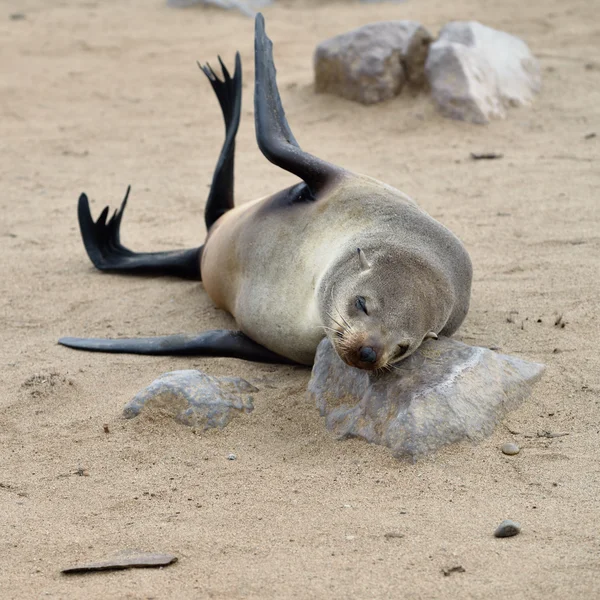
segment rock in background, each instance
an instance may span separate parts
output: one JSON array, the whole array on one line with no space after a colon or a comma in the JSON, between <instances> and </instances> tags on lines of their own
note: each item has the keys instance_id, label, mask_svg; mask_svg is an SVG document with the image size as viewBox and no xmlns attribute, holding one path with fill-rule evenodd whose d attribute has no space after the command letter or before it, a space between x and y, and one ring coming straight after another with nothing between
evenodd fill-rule
<instances>
[{"instance_id":1,"label":"rock in background","mask_svg":"<svg viewBox=\"0 0 600 600\"><path fill-rule=\"evenodd\" d=\"M167 5L179 8L188 7L197 4L213 5L219 7L229 9L236 9L248 16L254 16L257 10L272 3L272 0L167 0Z\"/></svg>"},{"instance_id":2,"label":"rock in background","mask_svg":"<svg viewBox=\"0 0 600 600\"><path fill-rule=\"evenodd\" d=\"M412 21L390 21L384 22L372 23L322 42L316 49L314 59L316 91L331 93L365 104L380 102L398 95L407 82L417 87L424 83L424 65L429 45L432 38L428 31L419 23Z\"/></svg>"},{"instance_id":3,"label":"rock in background","mask_svg":"<svg viewBox=\"0 0 600 600\"><path fill-rule=\"evenodd\" d=\"M308 388L309 397L315 401L322 415L326 417L326 427L340 438L360 437L369 442L390 447L396 457L428 455L444 445L464 440L478 441L491 434L499 421L507 412L514 409L530 394L533 383L539 379L544 369L543 365L497 353L485 348L473 347L442 336L438 340L426 340L414 354L396 364L390 372L378 376L346 365L338 356L327 338L320 343Z\"/></svg>"},{"instance_id":4,"label":"rock in background","mask_svg":"<svg viewBox=\"0 0 600 600\"><path fill-rule=\"evenodd\" d=\"M476 22L449 22L441 31L438 38L430 47L425 69L435 103L444 116L476 123L486 123L492 118L505 118L507 106L528 105L541 87L540 69L537 61L523 41L505 32L496 30Z\"/></svg>"}]
</instances>

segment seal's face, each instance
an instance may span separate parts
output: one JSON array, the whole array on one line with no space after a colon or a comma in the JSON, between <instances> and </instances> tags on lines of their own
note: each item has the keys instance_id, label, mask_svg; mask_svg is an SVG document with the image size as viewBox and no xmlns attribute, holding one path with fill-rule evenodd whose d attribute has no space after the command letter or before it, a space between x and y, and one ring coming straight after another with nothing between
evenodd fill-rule
<instances>
[{"instance_id":1,"label":"seal's face","mask_svg":"<svg viewBox=\"0 0 600 600\"><path fill-rule=\"evenodd\" d=\"M402 270L391 267L398 264L399 260L388 260L383 256L373 258L375 269L368 261L364 253L359 249L360 268L351 279L344 278L345 284L339 290L332 286L331 299L325 321L325 330L340 358L350 366L371 371L390 369L392 365L411 355L426 338L436 338L444 323L436 322L436 316L443 314L447 299L447 290L442 282L437 282L430 269L421 264L411 265L405 258Z\"/></svg>"}]
</instances>

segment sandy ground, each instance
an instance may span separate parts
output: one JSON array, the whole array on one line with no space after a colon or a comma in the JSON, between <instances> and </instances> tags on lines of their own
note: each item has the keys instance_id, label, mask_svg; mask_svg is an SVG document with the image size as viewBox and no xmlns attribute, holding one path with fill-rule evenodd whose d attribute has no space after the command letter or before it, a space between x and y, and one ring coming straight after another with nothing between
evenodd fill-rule
<instances>
[{"instance_id":1,"label":"sandy ground","mask_svg":"<svg viewBox=\"0 0 600 600\"><path fill-rule=\"evenodd\" d=\"M279 189L294 179L266 162L255 147L251 104L253 21L218 9L169 10L161 0L76 1L4 0L0 11L1 241L0 589L2 598L591 598L600 596L600 424L599 266L600 238L600 33L595 2L544 0L475 1L410 0L403 4L283 1L265 11L276 55L283 100L296 136L308 151L401 188L461 237L472 255L475 270L472 309L457 338L548 364L534 395L480 446L457 445L415 464L394 460L385 448L334 440L304 394L310 371L229 360L93 355L56 346L59 335L163 334L232 326L230 318L213 307L199 283L102 275L91 267L79 238L75 207L79 192L88 191L96 216L105 204L118 205L128 183L134 184L122 238L137 251L197 246L204 237L202 209L222 136L221 117L210 87L195 67L195 60L214 60L219 52L229 64L238 48L245 64L245 102L237 155L237 197L242 202ZM445 21L469 17L522 36L541 59L545 88L533 108L512 110L508 120L481 127L441 119L427 97L401 98L370 108L313 93L311 57L317 41L371 20L416 18L436 32ZM124 421L120 411L134 393L164 371L197 367L211 374L240 375L260 388L254 413L234 421L223 431L198 434L167 420ZM66 577L60 568L127 548L173 552L180 561L170 568ZM522 522L521 536L498 541L491 532L506 517ZM516 458L501 455L498 445L514 439L524 448ZM501 151L503 160L472 162L470 151ZM442 570L458 566L466 571L445 577ZM561 438L538 437L541 432L567 433ZM567 326L553 325L560 314Z\"/></svg>"}]
</instances>

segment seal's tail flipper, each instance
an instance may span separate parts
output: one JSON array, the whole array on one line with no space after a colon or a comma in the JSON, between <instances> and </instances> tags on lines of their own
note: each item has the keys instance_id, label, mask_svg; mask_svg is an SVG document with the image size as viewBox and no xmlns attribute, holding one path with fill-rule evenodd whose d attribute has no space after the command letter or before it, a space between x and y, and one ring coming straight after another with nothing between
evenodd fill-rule
<instances>
[{"instance_id":1,"label":"seal's tail flipper","mask_svg":"<svg viewBox=\"0 0 600 600\"><path fill-rule=\"evenodd\" d=\"M228 357L257 362L281 364L298 364L289 359L281 356L271 351L255 342L240 331L230 330L211 330L195 335L176 335L160 337L112 339L94 338L79 338L65 337L58 340L59 344L76 349L109 353L120 353L152 355Z\"/></svg>"},{"instance_id":2,"label":"seal's tail flipper","mask_svg":"<svg viewBox=\"0 0 600 600\"><path fill-rule=\"evenodd\" d=\"M260 13L256 16L255 27L255 124L257 141L263 155L272 163L298 176L305 182L313 196L322 188L344 171L340 168L303 151L298 144L293 135L286 119L276 81L276 71L273 60L273 44L266 34L264 18Z\"/></svg>"},{"instance_id":3,"label":"seal's tail flipper","mask_svg":"<svg viewBox=\"0 0 600 600\"><path fill-rule=\"evenodd\" d=\"M203 66L197 63L210 82L217 97L222 111L226 130L225 140L214 173L211 187L205 210L205 221L207 230L226 212L234 207L234 163L235 139L238 129L241 111L242 81L241 59L239 53L236 53L234 74L232 78L219 56L219 61L223 75L223 80L220 80L209 64Z\"/></svg>"},{"instance_id":4,"label":"seal's tail flipper","mask_svg":"<svg viewBox=\"0 0 600 600\"><path fill-rule=\"evenodd\" d=\"M96 222L92 219L87 194L81 194L78 204L78 216L81 233L86 251L92 262L99 270L126 274L147 275L168 275L191 279L200 279L200 258L202 247L186 250L145 253L136 253L123 246L120 242L120 225L129 195L130 187L128 187L125 197L120 207L107 222L109 208L105 207Z\"/></svg>"}]
</instances>

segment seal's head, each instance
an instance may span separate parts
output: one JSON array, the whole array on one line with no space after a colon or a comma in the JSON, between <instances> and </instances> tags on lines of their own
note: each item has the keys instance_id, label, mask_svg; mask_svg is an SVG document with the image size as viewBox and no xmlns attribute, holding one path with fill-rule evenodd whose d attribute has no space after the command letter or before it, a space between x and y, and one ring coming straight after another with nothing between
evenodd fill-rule
<instances>
[{"instance_id":1,"label":"seal's head","mask_svg":"<svg viewBox=\"0 0 600 600\"><path fill-rule=\"evenodd\" d=\"M405 250L391 246L382 250L370 252L357 248L352 259L338 267L344 271L344 277L330 277L323 289L330 297L324 302L325 308L322 317L326 333L341 359L351 366L370 371L385 369L411 355L426 338L437 338L437 334L444 328L454 302L453 291L443 272L421 256L412 255Z\"/></svg>"}]
</instances>

